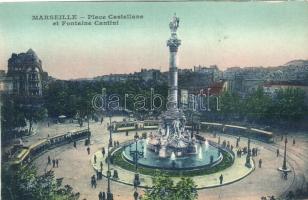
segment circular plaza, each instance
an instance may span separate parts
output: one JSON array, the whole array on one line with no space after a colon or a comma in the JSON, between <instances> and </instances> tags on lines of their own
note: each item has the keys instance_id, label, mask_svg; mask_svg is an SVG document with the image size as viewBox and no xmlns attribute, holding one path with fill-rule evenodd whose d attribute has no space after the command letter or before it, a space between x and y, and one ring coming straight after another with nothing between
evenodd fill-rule
<instances>
[{"instance_id":1,"label":"circular plaza","mask_svg":"<svg viewBox=\"0 0 308 200\"><path fill-rule=\"evenodd\" d=\"M202 130L198 133L207 139L210 143L223 145L223 143L230 146L229 152L233 152L234 157L227 162L223 159L215 165L209 168L205 167L197 170L181 169L159 169L142 165L136 166L134 160L129 161L125 157L123 151L131 145L133 150L136 139L136 133L141 138L144 132L150 133L150 130L132 130L128 132L124 131L112 132L112 141L114 145L109 152L113 159L109 167L111 184L111 189L114 195L114 199L133 199L135 173L138 173L140 182L137 189L141 195L145 189L152 186L152 178L157 173L165 173L171 177L175 183L183 177L191 177L197 186L199 199L247 199L247 195L252 199L261 199L261 197L273 195L278 196L285 196L289 191L293 191L302 185L307 172L305 171L308 159L304 153L306 146L302 148L296 148L297 145L301 145L308 141L307 137L300 133L289 136L294 138L298 141L294 147L291 143L288 147L287 162L287 167L292 170L290 171L286 180L278 169L283 163L283 155L284 143L281 139L281 136L274 136L274 143L268 143L257 140L250 139L250 149L258 149L257 154L251 155L250 160L251 166L247 167L247 154L243 153L239 156L238 151L248 146L248 138L244 137L235 136L231 134L214 131ZM106 160L108 152L109 139L108 120L101 122L90 121L91 138L88 146L83 139L76 142L76 147L71 143L59 146L50 150L46 151L35 159L34 162L41 174L49 170L54 170L57 178L63 178L63 182L72 186L76 192L80 192L80 199L97 199L97 194L101 191L106 191L108 184L108 165ZM49 128L46 124L39 124L37 134L24 139L25 145L30 145L36 143L41 140L61 133L65 133L73 129L77 130L80 129L76 123L64 123L62 124L50 124ZM97 174L102 168L102 178L98 180L96 188L92 188L90 180L92 176ZM48 156L59 160L59 167L54 167L48 164L47 159ZM123 122L123 117L112 117L112 121L119 122ZM281 154L277 155L276 150L280 149ZM222 184L220 181L221 174L223 177ZM103 155L102 149L105 149L105 155ZM262 163L258 163L261 159Z\"/></svg>"}]
</instances>

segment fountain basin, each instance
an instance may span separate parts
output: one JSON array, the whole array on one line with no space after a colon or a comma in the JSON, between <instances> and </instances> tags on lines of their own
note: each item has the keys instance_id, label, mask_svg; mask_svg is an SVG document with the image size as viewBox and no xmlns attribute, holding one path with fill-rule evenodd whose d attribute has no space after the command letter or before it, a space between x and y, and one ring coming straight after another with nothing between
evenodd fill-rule
<instances>
[{"instance_id":1,"label":"fountain basin","mask_svg":"<svg viewBox=\"0 0 308 200\"><path fill-rule=\"evenodd\" d=\"M138 158L138 165L144 166L146 167L158 169L173 170L189 170L205 168L210 168L218 164L222 161L223 157L220 149L208 143L195 143L196 147L197 153L195 154L180 156L176 156L178 152L169 152L167 153L173 156L165 157L160 157L159 153L147 148L147 141L144 139L137 141L137 150L143 154L143 155ZM136 149L136 142L127 145L123 147L122 153L122 157L127 161L135 165L135 154L133 153Z\"/></svg>"}]
</instances>

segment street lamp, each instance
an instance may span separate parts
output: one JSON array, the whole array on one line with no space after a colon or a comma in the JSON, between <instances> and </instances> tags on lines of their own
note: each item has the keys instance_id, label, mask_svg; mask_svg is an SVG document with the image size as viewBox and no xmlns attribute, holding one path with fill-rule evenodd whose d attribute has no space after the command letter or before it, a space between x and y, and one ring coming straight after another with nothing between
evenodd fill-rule
<instances>
[{"instance_id":1,"label":"street lamp","mask_svg":"<svg viewBox=\"0 0 308 200\"><path fill-rule=\"evenodd\" d=\"M112 120L111 119L112 117L110 113L109 118L110 123L109 126L109 142L108 147L113 147L112 136L112 126L111 122Z\"/></svg>"},{"instance_id":2,"label":"street lamp","mask_svg":"<svg viewBox=\"0 0 308 200\"><path fill-rule=\"evenodd\" d=\"M88 132L88 143L90 146L90 132L89 119L89 105L87 108L87 118Z\"/></svg>"},{"instance_id":3,"label":"street lamp","mask_svg":"<svg viewBox=\"0 0 308 200\"><path fill-rule=\"evenodd\" d=\"M288 167L287 169L286 161L287 149L286 148L288 141L286 136L284 143L285 143L284 150L284 154L283 163L282 167L281 167L277 169L283 172L290 172L291 171Z\"/></svg>"},{"instance_id":4,"label":"street lamp","mask_svg":"<svg viewBox=\"0 0 308 200\"><path fill-rule=\"evenodd\" d=\"M249 137L248 142L248 146L246 160L245 166L249 168L251 168L250 158L251 156L250 142L251 142Z\"/></svg>"},{"instance_id":5,"label":"street lamp","mask_svg":"<svg viewBox=\"0 0 308 200\"><path fill-rule=\"evenodd\" d=\"M110 121L109 132L110 132L109 139L109 144L107 149L108 151L107 166L107 176L108 180L107 189L107 200L113 200L113 194L111 193L110 182L111 173L110 170L110 147L112 147L111 125L111 114L109 117Z\"/></svg>"},{"instance_id":6,"label":"street lamp","mask_svg":"<svg viewBox=\"0 0 308 200\"><path fill-rule=\"evenodd\" d=\"M285 143L284 156L282 169L285 170L287 169L286 162L286 147L288 140L287 142L287 138L285 138L285 142L283 143Z\"/></svg>"},{"instance_id":7,"label":"street lamp","mask_svg":"<svg viewBox=\"0 0 308 200\"><path fill-rule=\"evenodd\" d=\"M133 158L135 163L135 168L136 172L135 174L134 185L136 188L137 190L137 186L140 184L138 170L138 162L139 158L145 157L144 156L144 146L142 146L142 151L139 151L138 148L138 142L139 136L136 135L135 138L135 150L131 150L132 143L130 146L130 155L134 157Z\"/></svg>"}]
</instances>

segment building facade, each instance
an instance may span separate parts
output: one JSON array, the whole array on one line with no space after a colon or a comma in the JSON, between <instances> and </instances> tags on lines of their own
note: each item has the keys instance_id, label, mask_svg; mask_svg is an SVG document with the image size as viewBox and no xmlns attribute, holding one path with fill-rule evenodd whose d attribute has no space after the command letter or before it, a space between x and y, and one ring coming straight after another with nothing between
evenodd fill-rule
<instances>
[{"instance_id":1,"label":"building facade","mask_svg":"<svg viewBox=\"0 0 308 200\"><path fill-rule=\"evenodd\" d=\"M8 61L8 65L7 78L11 80L12 84L12 95L23 96L29 97L27 96L41 97L43 94L43 86L48 77L47 73L43 71L42 67L42 63L36 54L31 48L25 53L18 53L20 54L13 53L11 57Z\"/></svg>"}]
</instances>

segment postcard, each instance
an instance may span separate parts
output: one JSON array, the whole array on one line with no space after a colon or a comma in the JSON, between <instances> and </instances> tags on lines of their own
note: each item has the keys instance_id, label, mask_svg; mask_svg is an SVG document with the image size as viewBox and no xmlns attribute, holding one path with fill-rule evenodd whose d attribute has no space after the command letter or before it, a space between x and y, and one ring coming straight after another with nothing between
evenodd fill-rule
<instances>
[{"instance_id":1,"label":"postcard","mask_svg":"<svg viewBox=\"0 0 308 200\"><path fill-rule=\"evenodd\" d=\"M306 1L66 1L0 2L0 67L1 153L1 200L163 200L287 200L308 199L308 5Z\"/></svg>"}]
</instances>

